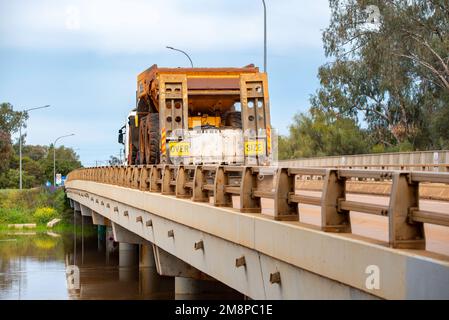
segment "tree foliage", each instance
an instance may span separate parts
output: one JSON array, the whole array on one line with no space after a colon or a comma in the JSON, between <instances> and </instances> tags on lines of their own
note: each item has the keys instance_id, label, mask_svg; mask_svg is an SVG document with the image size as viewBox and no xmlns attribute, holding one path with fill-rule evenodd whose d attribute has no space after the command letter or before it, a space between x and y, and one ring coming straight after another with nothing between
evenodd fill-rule
<instances>
[{"instance_id":1,"label":"tree foliage","mask_svg":"<svg viewBox=\"0 0 449 320\"><path fill-rule=\"evenodd\" d=\"M363 153L369 151L369 144L366 143L366 132L360 128L353 119L339 117L334 114L317 109L311 109L309 114L297 114L294 118L294 123L290 126L288 137L279 137L278 141L279 147L279 159L291 159L318 156L343 155L348 154Z\"/></svg>"},{"instance_id":2,"label":"tree foliage","mask_svg":"<svg viewBox=\"0 0 449 320\"><path fill-rule=\"evenodd\" d=\"M122 162L118 157L111 155L109 160L108 161L108 165L112 166L121 165L122 163Z\"/></svg>"},{"instance_id":3,"label":"tree foliage","mask_svg":"<svg viewBox=\"0 0 449 320\"><path fill-rule=\"evenodd\" d=\"M369 133L374 145L382 145L388 148L403 144L409 144L414 149L436 149L449 147L448 131L446 127L449 119L449 2L442 0L413 0L409 1L393 0L384 1L346 0L330 0L331 16L330 26L323 32L323 42L326 55L334 61L319 68L319 77L321 86L311 101L313 106L324 111L331 111L356 120L361 116L367 124ZM364 9L373 4L377 6L381 15L379 30L367 30L365 22L368 18Z\"/></svg>"},{"instance_id":4,"label":"tree foliage","mask_svg":"<svg viewBox=\"0 0 449 320\"><path fill-rule=\"evenodd\" d=\"M1 103L0 106L0 173L4 173L8 170L10 157L12 156L11 137L12 134L18 131L20 125L24 126L24 122L28 115L25 113L14 111L12 105L8 103Z\"/></svg>"},{"instance_id":5,"label":"tree foliage","mask_svg":"<svg viewBox=\"0 0 449 320\"><path fill-rule=\"evenodd\" d=\"M25 112L14 111L13 106L9 103L0 103L0 130L9 133L10 135L18 131L20 125L25 126L25 121L28 117L28 114Z\"/></svg>"},{"instance_id":6,"label":"tree foliage","mask_svg":"<svg viewBox=\"0 0 449 320\"><path fill-rule=\"evenodd\" d=\"M8 103L1 103L0 109L0 188L17 188L19 184L19 146L17 142L13 147L11 139L11 135L17 132L20 125L24 126L24 121L27 117L26 113L14 111L12 105ZM53 146L25 145L22 146L22 164L23 170L22 174L23 184L25 188L35 187L43 184L47 181L53 181ZM66 176L71 171L82 166L78 156L73 149L61 146L55 149L56 168L56 172ZM22 142L24 140L22 135Z\"/></svg>"}]
</instances>

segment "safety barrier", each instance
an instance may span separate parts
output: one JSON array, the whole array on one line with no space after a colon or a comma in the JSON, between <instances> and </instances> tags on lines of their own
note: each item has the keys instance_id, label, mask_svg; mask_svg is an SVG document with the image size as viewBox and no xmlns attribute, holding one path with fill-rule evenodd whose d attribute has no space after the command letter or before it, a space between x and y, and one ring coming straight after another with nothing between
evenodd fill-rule
<instances>
[{"instance_id":1,"label":"safety barrier","mask_svg":"<svg viewBox=\"0 0 449 320\"><path fill-rule=\"evenodd\" d=\"M426 171L449 172L449 150L437 150L433 151L396 152L386 153L366 154L352 155L332 156L307 158L287 160L279 160L279 166L292 167L307 167L311 166L315 167L338 168L357 168L383 170L398 170L421 171Z\"/></svg>"},{"instance_id":2,"label":"safety barrier","mask_svg":"<svg viewBox=\"0 0 449 320\"><path fill-rule=\"evenodd\" d=\"M351 232L350 210L360 212L388 217L389 229L389 245L394 248L425 249L424 223L449 226L449 214L421 210L419 204L419 183L432 183L449 184L449 173L440 173L404 171L339 169L329 168L290 168L231 166L170 165L125 166L86 168L75 170L68 175L67 181L78 180L85 180L109 184L188 199L197 202L209 202L211 196L213 206L233 207L232 196L237 195L240 199L240 212L261 213L261 198L273 199L274 205L274 220L299 221L298 204L307 204L321 207L321 229L327 232ZM346 181L359 180L391 181L392 184L388 206L355 201L347 201L346 196ZM303 195L296 192L296 180L315 178L323 179L323 188L320 197Z\"/></svg>"}]
</instances>

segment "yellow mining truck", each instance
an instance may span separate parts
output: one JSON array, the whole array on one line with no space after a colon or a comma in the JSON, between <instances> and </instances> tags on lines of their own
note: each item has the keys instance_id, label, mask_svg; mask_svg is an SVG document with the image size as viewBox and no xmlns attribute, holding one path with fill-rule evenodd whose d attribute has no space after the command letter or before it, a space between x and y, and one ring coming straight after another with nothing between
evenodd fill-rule
<instances>
[{"instance_id":1,"label":"yellow mining truck","mask_svg":"<svg viewBox=\"0 0 449 320\"><path fill-rule=\"evenodd\" d=\"M272 146L267 75L251 64L241 68L160 68L155 64L137 76L136 108L131 111L125 124L119 132L119 141L125 145L125 164L229 164L268 165L272 160Z\"/></svg>"}]
</instances>

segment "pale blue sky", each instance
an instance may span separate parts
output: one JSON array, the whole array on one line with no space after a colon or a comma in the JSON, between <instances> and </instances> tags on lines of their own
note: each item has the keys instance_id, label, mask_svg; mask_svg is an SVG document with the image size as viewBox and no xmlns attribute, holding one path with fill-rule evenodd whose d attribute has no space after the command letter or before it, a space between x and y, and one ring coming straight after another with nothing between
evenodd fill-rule
<instances>
[{"instance_id":1,"label":"pale blue sky","mask_svg":"<svg viewBox=\"0 0 449 320\"><path fill-rule=\"evenodd\" d=\"M117 130L121 127L128 112L135 104L136 75L155 63L161 66L188 66L188 60L181 54L165 49L166 44L188 51L196 66L241 66L251 63L263 68L263 8L260 0L193 0L189 1L173 0L158 1L142 0L0 0L0 102L11 102L17 110L30 107L50 104L52 108L31 112L27 130L27 142L33 144L48 144L58 136L72 132L77 134L60 142L74 148L80 156L85 166L94 165L96 160L106 160L111 155L118 155L121 146L117 142ZM268 16L268 70L272 120L272 125L285 135L294 113L308 110L310 96L318 87L317 68L326 62L321 44L321 32L329 22L328 0L307 1L266 0Z\"/></svg>"}]
</instances>

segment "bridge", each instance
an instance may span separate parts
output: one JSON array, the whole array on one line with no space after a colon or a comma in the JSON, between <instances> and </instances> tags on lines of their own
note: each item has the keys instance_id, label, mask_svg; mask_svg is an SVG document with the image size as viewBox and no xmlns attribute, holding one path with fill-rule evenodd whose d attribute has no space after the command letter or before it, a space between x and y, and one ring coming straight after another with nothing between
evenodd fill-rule
<instances>
[{"instance_id":1,"label":"bridge","mask_svg":"<svg viewBox=\"0 0 449 320\"><path fill-rule=\"evenodd\" d=\"M145 165L86 168L71 172L65 184L67 195L76 213L92 217L93 224L109 226L124 255L129 245L139 245L141 257L153 263L160 275L195 281L199 283L218 281L252 299L449 299L449 245L441 233L447 235L449 223L449 202L420 198L423 189L433 186L439 188L449 186L449 173L417 171L350 169L339 168ZM358 184L367 188L376 183L389 185L387 192L357 195L351 185Z\"/></svg>"}]
</instances>

